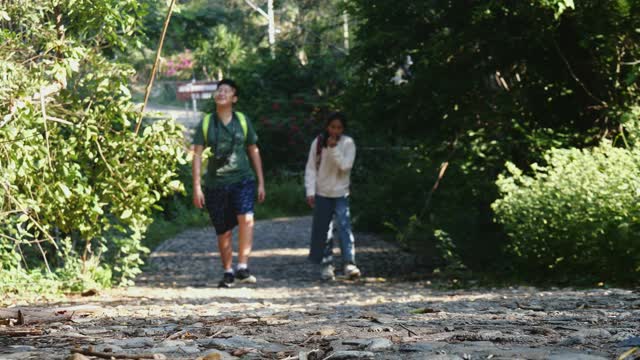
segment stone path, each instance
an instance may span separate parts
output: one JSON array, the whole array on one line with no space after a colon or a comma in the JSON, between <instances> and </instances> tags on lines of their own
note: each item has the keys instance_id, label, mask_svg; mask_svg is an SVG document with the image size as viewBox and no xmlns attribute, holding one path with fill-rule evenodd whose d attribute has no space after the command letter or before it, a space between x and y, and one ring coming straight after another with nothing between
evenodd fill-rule
<instances>
[{"instance_id":1,"label":"stone path","mask_svg":"<svg viewBox=\"0 0 640 360\"><path fill-rule=\"evenodd\" d=\"M259 280L258 284L225 289L214 288L220 275L212 228L189 230L166 242L153 252L148 267L131 288L114 290L89 297L75 297L55 306L88 304L96 306L101 310L88 317L76 316L70 321L19 327L37 333L30 336L0 337L0 359L67 359L75 348L127 358L208 359L562 359L611 359L640 344L640 295L638 291L619 289L539 289L527 287L493 289L441 290L425 280L415 281L416 264L413 257L371 235L356 234L358 259L365 277L357 281L342 279L326 283L318 280L318 270L305 262L311 220L306 217L258 222L251 266ZM73 359L97 358L77 355Z\"/></svg>"}]
</instances>

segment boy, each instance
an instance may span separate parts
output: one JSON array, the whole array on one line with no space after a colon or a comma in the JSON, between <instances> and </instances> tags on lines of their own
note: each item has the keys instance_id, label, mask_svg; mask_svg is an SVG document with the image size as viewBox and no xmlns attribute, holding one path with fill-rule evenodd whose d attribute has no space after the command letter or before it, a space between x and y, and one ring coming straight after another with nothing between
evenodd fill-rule
<instances>
[{"instance_id":1,"label":"boy","mask_svg":"<svg viewBox=\"0 0 640 360\"><path fill-rule=\"evenodd\" d=\"M214 97L216 108L215 113L206 115L197 128L194 138L194 154L192 171L193 179L193 203L198 208L206 207L217 234L218 246L224 271L223 277L218 286L227 288L232 286L235 280L244 283L255 283L256 279L249 270L248 261L252 246L254 221L253 214L257 187L257 201L264 202L265 192L261 158L257 144L257 136L253 127L243 114L233 111L233 106L238 100L238 86L231 79L223 79L218 84ZM236 224L239 228L238 237L239 248L237 268L235 274L232 265L233 250L232 245L232 231ZM213 153L209 158L204 190L201 186L201 175L202 153L206 147L210 147Z\"/></svg>"}]
</instances>

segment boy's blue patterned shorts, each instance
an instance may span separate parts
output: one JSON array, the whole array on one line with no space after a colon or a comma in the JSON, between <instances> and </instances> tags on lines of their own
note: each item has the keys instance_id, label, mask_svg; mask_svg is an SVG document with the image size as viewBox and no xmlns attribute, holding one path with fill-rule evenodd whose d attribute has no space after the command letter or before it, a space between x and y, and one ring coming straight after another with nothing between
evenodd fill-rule
<instances>
[{"instance_id":1,"label":"boy's blue patterned shorts","mask_svg":"<svg viewBox=\"0 0 640 360\"><path fill-rule=\"evenodd\" d=\"M218 187L205 189L205 205L207 209L212 223L218 235L225 233L231 230L238 224L237 217L239 215L253 214L256 194L256 184L254 179L246 179L239 182L227 185L223 185Z\"/></svg>"}]
</instances>

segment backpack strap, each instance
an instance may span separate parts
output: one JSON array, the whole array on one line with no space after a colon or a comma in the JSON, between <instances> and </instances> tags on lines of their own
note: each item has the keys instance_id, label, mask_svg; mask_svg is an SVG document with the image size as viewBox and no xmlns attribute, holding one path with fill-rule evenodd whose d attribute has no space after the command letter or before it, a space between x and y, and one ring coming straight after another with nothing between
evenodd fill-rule
<instances>
[{"instance_id":1,"label":"backpack strap","mask_svg":"<svg viewBox=\"0 0 640 360\"><path fill-rule=\"evenodd\" d=\"M204 147L206 148L208 145L208 131L211 115L212 114L206 114L204 118L202 123L202 127L204 142Z\"/></svg>"},{"instance_id":2,"label":"backpack strap","mask_svg":"<svg viewBox=\"0 0 640 360\"><path fill-rule=\"evenodd\" d=\"M240 123L245 139L246 139L248 128L246 117L242 112L235 112L236 115Z\"/></svg>"},{"instance_id":3,"label":"backpack strap","mask_svg":"<svg viewBox=\"0 0 640 360\"><path fill-rule=\"evenodd\" d=\"M209 113L205 115L202 124L203 135L204 141L204 146L207 147L208 145L208 129L210 124L210 120L212 115L213 114ZM246 117L243 113L239 112L235 112L236 115L240 123L245 138L245 140L248 132L248 127Z\"/></svg>"}]
</instances>

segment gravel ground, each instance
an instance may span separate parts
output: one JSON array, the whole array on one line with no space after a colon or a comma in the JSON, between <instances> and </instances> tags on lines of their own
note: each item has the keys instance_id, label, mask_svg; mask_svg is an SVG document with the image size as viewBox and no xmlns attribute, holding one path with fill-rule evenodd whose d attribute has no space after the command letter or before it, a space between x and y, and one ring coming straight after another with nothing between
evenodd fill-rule
<instances>
[{"instance_id":1,"label":"gravel ground","mask_svg":"<svg viewBox=\"0 0 640 360\"><path fill-rule=\"evenodd\" d=\"M257 284L224 289L215 288L221 273L213 228L189 230L162 244L152 253L149 265L133 287L114 290L87 297L71 297L59 304L39 304L39 307L92 305L99 309L87 316L74 316L70 321L0 328L0 359L66 359L74 349L122 358L139 358L198 359L580 359L605 359L614 358L640 344L640 295L639 291L620 289L538 289L530 287L453 290L436 289L428 280L411 281L420 270L414 257L371 235L356 234L357 257L364 276L353 282L340 277L331 283L318 280L319 269L306 263L310 217L258 221L250 267L259 280ZM17 330L32 331L32 336L16 336ZM75 359L98 358L76 354ZM14 336L6 336L6 329L14 330Z\"/></svg>"}]
</instances>

